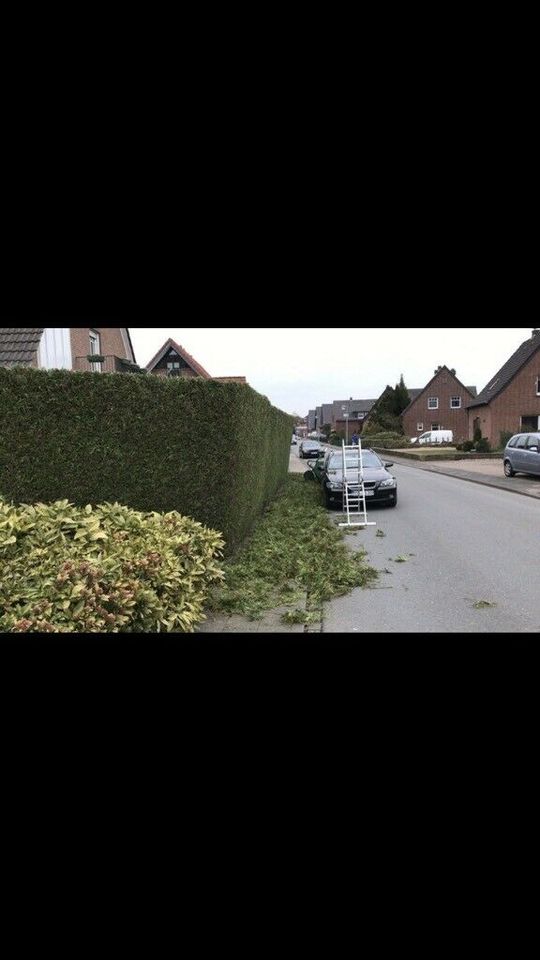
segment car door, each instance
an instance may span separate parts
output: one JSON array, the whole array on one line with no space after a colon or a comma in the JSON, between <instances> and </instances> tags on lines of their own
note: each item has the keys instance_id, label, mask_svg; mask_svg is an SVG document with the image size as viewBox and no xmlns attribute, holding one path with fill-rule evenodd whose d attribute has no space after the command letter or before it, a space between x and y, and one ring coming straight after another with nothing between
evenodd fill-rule
<instances>
[{"instance_id":1,"label":"car door","mask_svg":"<svg viewBox=\"0 0 540 960\"><path fill-rule=\"evenodd\" d=\"M540 456L539 437L533 434L528 436L525 448L523 452L524 462L523 471L535 475L540 474Z\"/></svg>"},{"instance_id":2,"label":"car door","mask_svg":"<svg viewBox=\"0 0 540 960\"><path fill-rule=\"evenodd\" d=\"M528 436L527 434L521 434L518 438L512 454L512 466L515 471L526 471L526 458L525 447L527 442Z\"/></svg>"}]
</instances>

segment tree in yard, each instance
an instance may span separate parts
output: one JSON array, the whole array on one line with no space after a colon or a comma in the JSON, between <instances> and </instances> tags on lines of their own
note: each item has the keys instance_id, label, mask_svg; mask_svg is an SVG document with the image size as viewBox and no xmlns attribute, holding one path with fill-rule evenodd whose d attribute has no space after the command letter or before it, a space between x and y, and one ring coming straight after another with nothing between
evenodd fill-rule
<instances>
[{"instance_id":1,"label":"tree in yard","mask_svg":"<svg viewBox=\"0 0 540 960\"><path fill-rule=\"evenodd\" d=\"M371 434L375 434L379 432L394 432L403 435L403 429L401 419L401 414L410 401L409 393L404 382L403 374L401 374L400 381L393 387L388 385L377 403L376 407L371 413L364 432Z\"/></svg>"},{"instance_id":2,"label":"tree in yard","mask_svg":"<svg viewBox=\"0 0 540 960\"><path fill-rule=\"evenodd\" d=\"M396 416L400 416L404 409L408 406L410 399L408 391L404 381L403 374L401 374L400 380L394 389L394 396L393 411Z\"/></svg>"}]
</instances>

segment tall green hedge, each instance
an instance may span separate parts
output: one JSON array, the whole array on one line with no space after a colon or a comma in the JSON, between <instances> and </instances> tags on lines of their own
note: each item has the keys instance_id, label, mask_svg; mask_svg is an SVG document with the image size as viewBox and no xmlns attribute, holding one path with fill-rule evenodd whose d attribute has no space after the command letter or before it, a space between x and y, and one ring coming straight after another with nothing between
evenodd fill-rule
<instances>
[{"instance_id":1,"label":"tall green hedge","mask_svg":"<svg viewBox=\"0 0 540 960\"><path fill-rule=\"evenodd\" d=\"M47 371L24 368L0 369L0 493L16 502L49 502L64 498L77 505L118 502L142 511L178 511L222 532L228 554L241 542L266 504L287 476L293 418L272 406L268 399L244 384L151 376Z\"/></svg>"}]
</instances>

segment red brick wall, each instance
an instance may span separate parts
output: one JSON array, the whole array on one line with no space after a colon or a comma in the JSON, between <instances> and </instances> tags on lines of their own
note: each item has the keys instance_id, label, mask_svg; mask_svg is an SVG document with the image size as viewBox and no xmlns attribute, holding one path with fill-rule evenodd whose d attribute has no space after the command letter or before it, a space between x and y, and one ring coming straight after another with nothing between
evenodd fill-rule
<instances>
[{"instance_id":1,"label":"red brick wall","mask_svg":"<svg viewBox=\"0 0 540 960\"><path fill-rule=\"evenodd\" d=\"M453 430L454 441L467 438L469 427L469 420L467 411L465 407L473 398L472 394L451 374L449 370L443 369L438 374L428 389L419 396L402 416L403 429L406 437L410 438L419 436L421 432L431 430L431 423L438 423L440 429ZM461 409L451 409L449 400L454 396L461 396ZM438 409L434 410L428 409L428 397L438 397ZM416 430L419 422L423 423L423 431Z\"/></svg>"},{"instance_id":2,"label":"red brick wall","mask_svg":"<svg viewBox=\"0 0 540 960\"><path fill-rule=\"evenodd\" d=\"M491 437L491 424L492 420L491 411L488 405L481 405L483 406L473 408L468 411L469 423L468 437L470 440L474 440L475 419L479 419L479 425L482 432L482 436L489 438Z\"/></svg>"},{"instance_id":3,"label":"red brick wall","mask_svg":"<svg viewBox=\"0 0 540 960\"><path fill-rule=\"evenodd\" d=\"M113 355L122 358L129 358L129 353L124 346L120 328L102 328L97 327L93 328L100 334L101 345L100 347L102 355ZM90 328L70 328L70 333L72 356L73 360L77 357L85 357L90 353L89 332Z\"/></svg>"},{"instance_id":4,"label":"red brick wall","mask_svg":"<svg viewBox=\"0 0 540 960\"><path fill-rule=\"evenodd\" d=\"M499 445L501 431L508 431L514 433L521 431L521 416L540 416L540 397L536 395L536 381L540 374L540 348L535 355L529 360L501 394L494 399L489 405L469 409L469 435L472 440L474 418L480 416L481 421L482 435L486 437L492 445Z\"/></svg>"}]
</instances>

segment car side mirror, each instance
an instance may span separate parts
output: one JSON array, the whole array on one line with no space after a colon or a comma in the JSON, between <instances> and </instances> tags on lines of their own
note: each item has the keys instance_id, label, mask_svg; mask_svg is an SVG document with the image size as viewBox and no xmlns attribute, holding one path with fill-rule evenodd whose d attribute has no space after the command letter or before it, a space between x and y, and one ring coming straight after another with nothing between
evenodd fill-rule
<instances>
[{"instance_id":1,"label":"car side mirror","mask_svg":"<svg viewBox=\"0 0 540 960\"><path fill-rule=\"evenodd\" d=\"M392 462L385 462L384 464L385 468L389 468L393 466L395 464Z\"/></svg>"}]
</instances>

